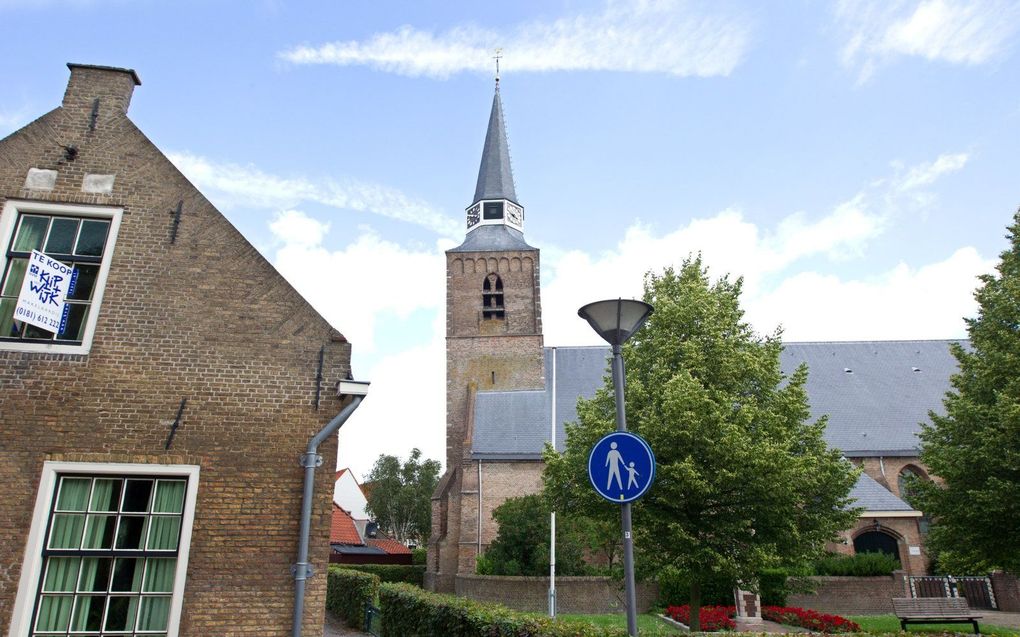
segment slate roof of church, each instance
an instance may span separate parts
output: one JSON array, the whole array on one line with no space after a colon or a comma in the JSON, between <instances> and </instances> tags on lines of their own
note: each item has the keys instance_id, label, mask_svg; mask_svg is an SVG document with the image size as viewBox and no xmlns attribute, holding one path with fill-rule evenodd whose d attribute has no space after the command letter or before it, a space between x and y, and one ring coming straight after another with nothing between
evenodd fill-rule
<instances>
[{"instance_id":1,"label":"slate roof of church","mask_svg":"<svg viewBox=\"0 0 1020 637\"><path fill-rule=\"evenodd\" d=\"M522 232L505 225L499 224L497 225L479 225L469 232L460 246L448 250L448 252L480 252L503 251L536 251L537 249L526 243Z\"/></svg>"},{"instance_id":2,"label":"slate roof of church","mask_svg":"<svg viewBox=\"0 0 1020 637\"><path fill-rule=\"evenodd\" d=\"M783 371L789 374L803 361L809 368L807 390L813 419L828 414L826 441L849 457L917 455L919 424L928 421L929 410L944 414L942 400L958 364L948 349L951 341L890 341L787 343L781 359ZM544 443L548 441L554 416L556 423L556 447L562 451L564 443L563 423L575 421L577 397L590 397L602 386L609 353L607 346L549 348L545 350L546 385L544 390L479 392L476 397L472 452L476 459L539 459ZM555 350L556 374L551 373Z\"/></svg>"},{"instance_id":3,"label":"slate roof of church","mask_svg":"<svg viewBox=\"0 0 1020 637\"><path fill-rule=\"evenodd\" d=\"M851 490L850 496L855 499L853 506L863 508L865 513L882 511L887 512L898 511L906 512L915 510L909 504L902 500L865 473L861 473L860 477Z\"/></svg>"},{"instance_id":4,"label":"slate roof of church","mask_svg":"<svg viewBox=\"0 0 1020 637\"><path fill-rule=\"evenodd\" d=\"M498 85L497 85L493 100L486 134L473 203L486 199L508 199L517 203L517 199L511 166L509 148Z\"/></svg>"}]
</instances>

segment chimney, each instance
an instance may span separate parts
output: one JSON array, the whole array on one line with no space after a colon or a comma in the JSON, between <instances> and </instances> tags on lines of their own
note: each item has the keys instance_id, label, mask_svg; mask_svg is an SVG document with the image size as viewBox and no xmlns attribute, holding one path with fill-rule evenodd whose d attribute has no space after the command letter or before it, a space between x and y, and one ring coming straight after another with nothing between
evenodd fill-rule
<instances>
[{"instance_id":1,"label":"chimney","mask_svg":"<svg viewBox=\"0 0 1020 637\"><path fill-rule=\"evenodd\" d=\"M61 106L65 108L81 109L94 114L92 119L115 113L126 114L134 88L142 83L134 70L114 67L69 63L70 77Z\"/></svg>"}]
</instances>

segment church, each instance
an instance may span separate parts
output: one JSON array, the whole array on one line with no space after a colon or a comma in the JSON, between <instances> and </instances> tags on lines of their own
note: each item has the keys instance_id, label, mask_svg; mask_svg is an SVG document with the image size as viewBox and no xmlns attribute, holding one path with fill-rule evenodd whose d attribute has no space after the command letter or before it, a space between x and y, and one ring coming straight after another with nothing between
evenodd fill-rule
<instances>
[{"instance_id":1,"label":"church","mask_svg":"<svg viewBox=\"0 0 1020 637\"><path fill-rule=\"evenodd\" d=\"M458 576L475 574L476 559L495 538L498 530L491 512L507 499L540 491L543 445L553 439L558 450L565 448L564 424L576 420L576 399L591 396L602 386L610 351L608 347L546 347L542 334L539 249L530 245L524 237L524 209L516 195L500 94L497 80L474 196L466 211L466 235L462 244L446 252L446 377L447 381L446 470L432 498L432 533L428 549L426 586L433 591L456 592ZM895 557L909 575L926 574L928 559L923 548L928 519L905 501L904 484L909 476L930 479L920 459L918 434L930 411L942 412L942 400L957 365L947 341L788 342L782 355L782 369L789 375L801 362L809 365L808 393L812 419L828 415L827 442L864 470L851 494L862 511L856 525L827 548L842 553L880 551Z\"/></svg>"}]
</instances>

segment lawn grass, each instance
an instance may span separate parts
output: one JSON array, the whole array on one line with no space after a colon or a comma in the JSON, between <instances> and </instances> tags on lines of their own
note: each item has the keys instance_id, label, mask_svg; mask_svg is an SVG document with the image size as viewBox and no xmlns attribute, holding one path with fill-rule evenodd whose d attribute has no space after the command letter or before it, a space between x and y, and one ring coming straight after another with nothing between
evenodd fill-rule
<instances>
[{"instance_id":1,"label":"lawn grass","mask_svg":"<svg viewBox=\"0 0 1020 637\"><path fill-rule=\"evenodd\" d=\"M568 622L586 622L602 627L615 627L627 630L627 619L625 614L605 614L599 615L577 614L558 614L556 618ZM639 633L643 636L653 637L682 634L682 631L667 625L653 615L644 614L637 617Z\"/></svg>"},{"instance_id":2,"label":"lawn grass","mask_svg":"<svg viewBox=\"0 0 1020 637\"><path fill-rule=\"evenodd\" d=\"M862 632L871 633L896 633L901 632L899 620L892 614L885 615L849 616L846 617L856 622L861 626ZM973 633L973 628L969 622L955 624L907 624L907 632L944 633L948 632L957 633ZM979 622L980 631L982 635L998 635L1006 637L1015 637L1020 636L1020 630L992 625Z\"/></svg>"}]
</instances>

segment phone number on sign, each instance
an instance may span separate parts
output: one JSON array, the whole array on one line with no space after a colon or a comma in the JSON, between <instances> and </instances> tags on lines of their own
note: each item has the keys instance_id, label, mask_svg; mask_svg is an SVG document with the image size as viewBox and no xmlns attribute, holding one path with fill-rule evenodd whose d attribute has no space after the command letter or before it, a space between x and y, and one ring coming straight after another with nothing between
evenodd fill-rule
<instances>
[{"instance_id":1,"label":"phone number on sign","mask_svg":"<svg viewBox=\"0 0 1020 637\"><path fill-rule=\"evenodd\" d=\"M42 316L24 307L17 307L14 315L15 319L19 320L38 321L46 324L46 326L56 329L60 327L60 322L49 317Z\"/></svg>"}]
</instances>

